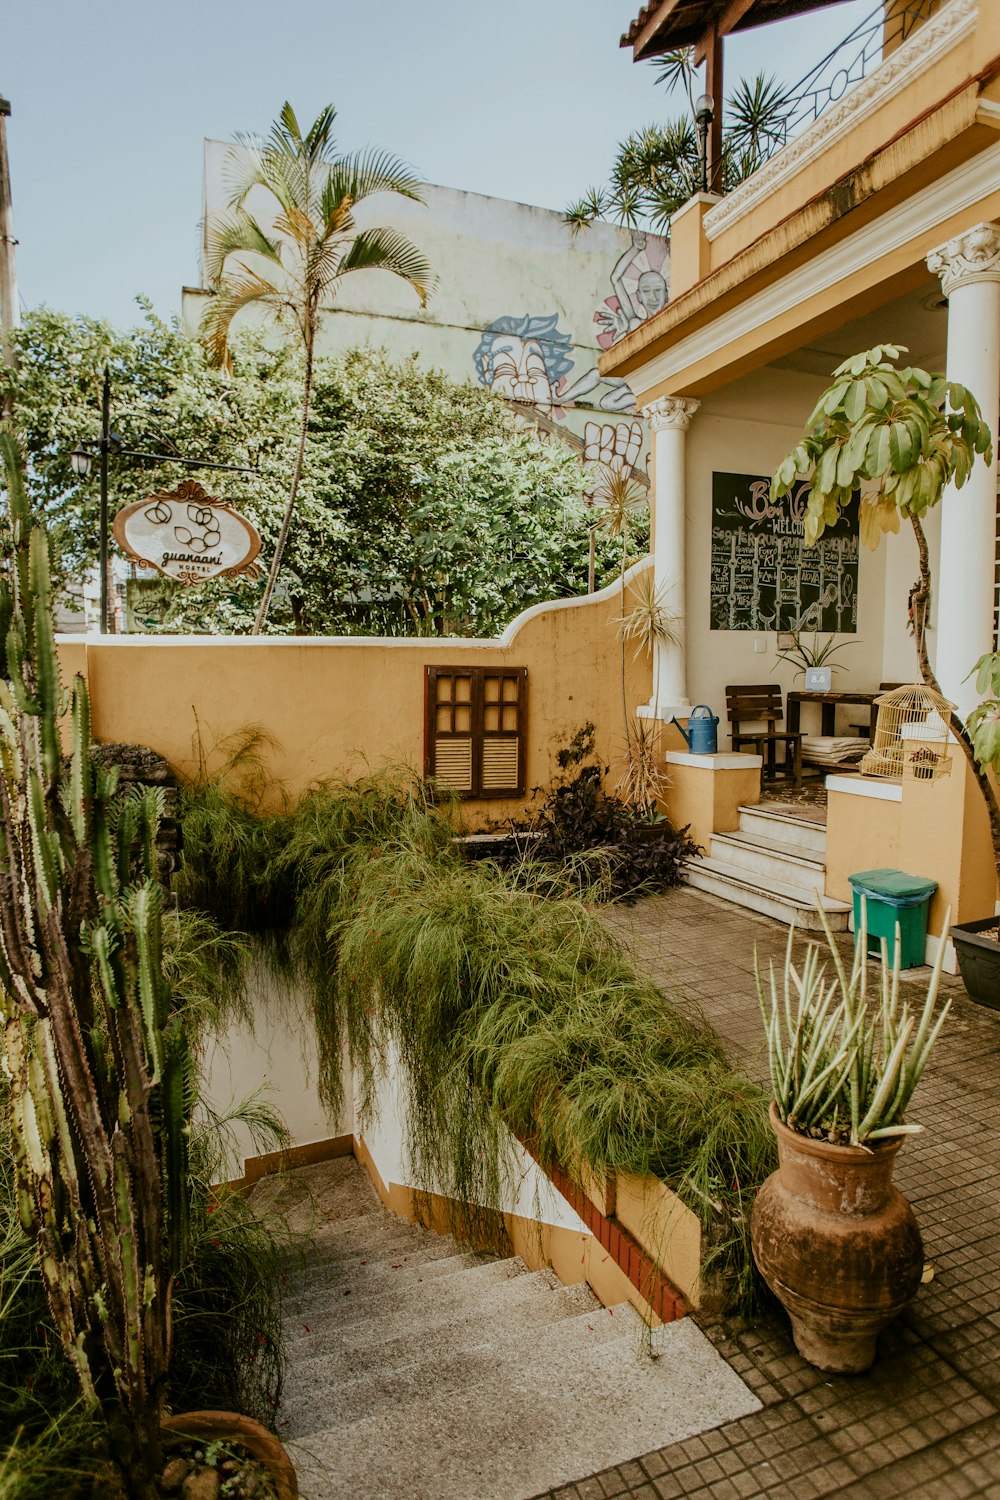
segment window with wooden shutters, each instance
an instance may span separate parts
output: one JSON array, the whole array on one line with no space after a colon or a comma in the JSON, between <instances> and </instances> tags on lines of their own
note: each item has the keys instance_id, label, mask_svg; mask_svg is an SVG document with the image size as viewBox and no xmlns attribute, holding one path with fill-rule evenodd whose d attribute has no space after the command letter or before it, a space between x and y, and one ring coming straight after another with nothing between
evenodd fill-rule
<instances>
[{"instance_id":1,"label":"window with wooden shutters","mask_svg":"<svg viewBox=\"0 0 1000 1500\"><path fill-rule=\"evenodd\" d=\"M467 798L511 797L524 795L524 748L527 672L525 668L451 667L426 667L426 703L425 776Z\"/></svg>"}]
</instances>

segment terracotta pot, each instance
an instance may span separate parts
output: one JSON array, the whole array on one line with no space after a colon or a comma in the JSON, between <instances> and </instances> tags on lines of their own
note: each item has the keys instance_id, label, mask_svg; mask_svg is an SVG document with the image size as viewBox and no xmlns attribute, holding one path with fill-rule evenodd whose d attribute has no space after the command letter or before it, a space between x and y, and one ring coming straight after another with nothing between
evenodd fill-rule
<instances>
[{"instance_id":1,"label":"terracotta pot","mask_svg":"<svg viewBox=\"0 0 1000 1500\"><path fill-rule=\"evenodd\" d=\"M161 1433L165 1449L169 1450L171 1442L191 1439L206 1443L216 1440L238 1443L255 1459L267 1469L273 1479L279 1500L298 1500L299 1491L295 1471L286 1451L278 1439L262 1425L247 1417L224 1411L198 1411L166 1417L161 1424Z\"/></svg>"},{"instance_id":2,"label":"terracotta pot","mask_svg":"<svg viewBox=\"0 0 1000 1500\"><path fill-rule=\"evenodd\" d=\"M770 1116L778 1143L779 1168L763 1185L755 1202L751 1223L753 1254L761 1274L790 1316L795 1345L805 1359L821 1370L838 1373L861 1373L874 1362L877 1336L911 1301L921 1281L923 1252L919 1229L909 1204L891 1184L894 1162L903 1138L875 1142L871 1148L834 1145L800 1135L783 1125L772 1102Z\"/></svg>"}]
</instances>

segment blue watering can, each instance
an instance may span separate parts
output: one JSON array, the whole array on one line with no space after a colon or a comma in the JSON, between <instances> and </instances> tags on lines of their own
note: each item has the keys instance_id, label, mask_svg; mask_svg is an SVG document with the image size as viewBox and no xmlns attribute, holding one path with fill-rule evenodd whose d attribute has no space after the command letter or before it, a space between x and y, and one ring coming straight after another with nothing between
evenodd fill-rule
<instances>
[{"instance_id":1,"label":"blue watering can","mask_svg":"<svg viewBox=\"0 0 1000 1500\"><path fill-rule=\"evenodd\" d=\"M691 753L698 754L713 754L717 752L717 728L719 720L707 705L701 704L693 708L689 717L687 731L674 716L671 721L682 733Z\"/></svg>"}]
</instances>

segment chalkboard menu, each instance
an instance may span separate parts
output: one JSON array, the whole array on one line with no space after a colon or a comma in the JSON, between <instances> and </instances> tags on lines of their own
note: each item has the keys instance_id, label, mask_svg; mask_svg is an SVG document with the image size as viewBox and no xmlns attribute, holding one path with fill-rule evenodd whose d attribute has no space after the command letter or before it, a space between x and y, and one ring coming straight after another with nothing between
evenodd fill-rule
<instances>
[{"instance_id":1,"label":"chalkboard menu","mask_svg":"<svg viewBox=\"0 0 1000 1500\"><path fill-rule=\"evenodd\" d=\"M769 477L718 472L713 474L711 586L711 628L716 630L856 633L859 529L858 495L814 547L805 547L803 519L810 486L805 482L780 501L771 501Z\"/></svg>"}]
</instances>

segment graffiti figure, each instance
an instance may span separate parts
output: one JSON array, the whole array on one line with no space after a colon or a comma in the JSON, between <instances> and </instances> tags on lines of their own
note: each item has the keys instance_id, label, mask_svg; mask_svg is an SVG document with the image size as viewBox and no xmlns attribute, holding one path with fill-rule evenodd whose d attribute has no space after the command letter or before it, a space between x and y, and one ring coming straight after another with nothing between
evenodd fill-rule
<instances>
[{"instance_id":1,"label":"graffiti figure","mask_svg":"<svg viewBox=\"0 0 1000 1500\"><path fill-rule=\"evenodd\" d=\"M499 317L487 326L473 355L474 364L481 384L510 399L534 407L546 415L564 415L559 396L566 397L567 376L573 365L570 335L557 328L558 314Z\"/></svg>"},{"instance_id":2,"label":"graffiti figure","mask_svg":"<svg viewBox=\"0 0 1000 1500\"><path fill-rule=\"evenodd\" d=\"M670 294L663 269L667 253L666 244L660 239L633 229L630 243L611 271L611 281L614 295L605 299L605 304L594 313L594 322L601 328L596 340L603 348L608 348L665 307ZM643 259L646 265L640 269Z\"/></svg>"},{"instance_id":3,"label":"graffiti figure","mask_svg":"<svg viewBox=\"0 0 1000 1500\"><path fill-rule=\"evenodd\" d=\"M632 471L641 451L643 436L642 424L636 420L629 423L624 422L613 424L588 421L585 425L583 460L587 475L586 498L591 504L600 485L602 471L611 470L627 473Z\"/></svg>"}]
</instances>

